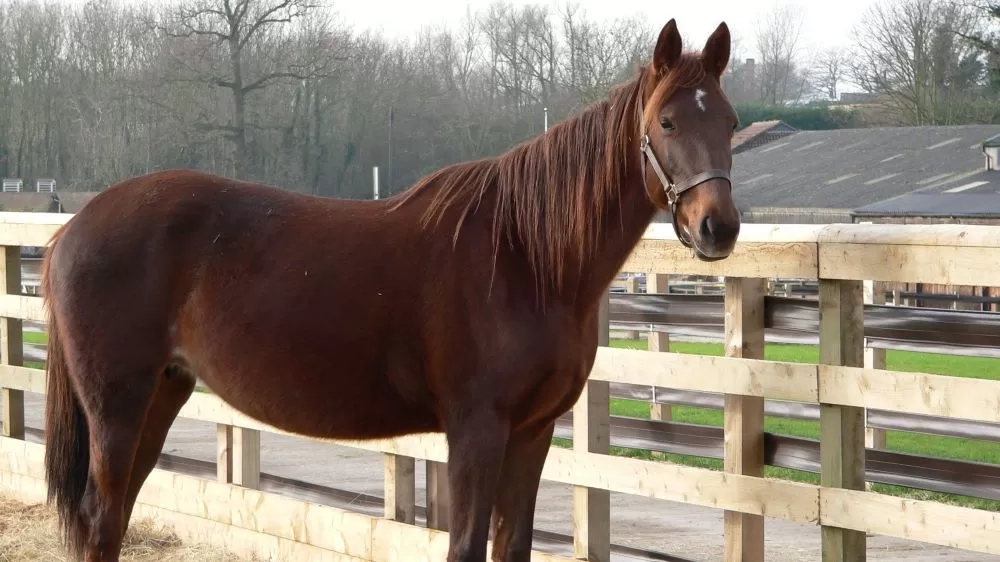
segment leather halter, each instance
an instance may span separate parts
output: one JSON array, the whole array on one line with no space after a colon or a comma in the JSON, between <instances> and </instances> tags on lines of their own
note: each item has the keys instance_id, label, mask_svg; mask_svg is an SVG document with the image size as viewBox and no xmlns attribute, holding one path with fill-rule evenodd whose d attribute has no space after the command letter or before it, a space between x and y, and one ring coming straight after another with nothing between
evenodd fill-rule
<instances>
[{"instance_id":1,"label":"leather halter","mask_svg":"<svg viewBox=\"0 0 1000 562\"><path fill-rule=\"evenodd\" d=\"M652 165L654 171L662 185L668 201L672 224L676 235L681 243L686 247L693 248L693 244L681 234L677 221L677 204L681 195L685 192L711 179L725 179L732 189L730 174L726 171L721 169L711 169L694 175L679 183L675 183L664 171L650 145L650 140L645 128L643 102L640 94L638 106L639 114L638 118L641 136L640 149L644 157L642 168L642 176L643 184L648 194L648 186L646 182L646 160Z\"/></svg>"}]
</instances>

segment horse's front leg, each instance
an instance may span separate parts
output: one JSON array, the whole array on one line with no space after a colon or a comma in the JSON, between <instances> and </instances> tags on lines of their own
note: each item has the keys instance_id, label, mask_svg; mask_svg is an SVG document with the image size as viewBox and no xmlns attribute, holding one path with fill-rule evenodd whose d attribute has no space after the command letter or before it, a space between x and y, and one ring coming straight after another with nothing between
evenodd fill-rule
<instances>
[{"instance_id":1,"label":"horse's front leg","mask_svg":"<svg viewBox=\"0 0 1000 562\"><path fill-rule=\"evenodd\" d=\"M450 502L448 562L485 562L491 513L509 434L509 425L507 420L500 417L492 408L478 404L475 409L452 416L446 432L449 447L448 474Z\"/></svg>"},{"instance_id":2,"label":"horse's front leg","mask_svg":"<svg viewBox=\"0 0 1000 562\"><path fill-rule=\"evenodd\" d=\"M538 491L545 460L551 444L555 425L553 421L543 428L517 433L511 436L508 443L497 492L493 514L494 538L492 557L495 562L528 562L531 556L534 516Z\"/></svg>"}]
</instances>

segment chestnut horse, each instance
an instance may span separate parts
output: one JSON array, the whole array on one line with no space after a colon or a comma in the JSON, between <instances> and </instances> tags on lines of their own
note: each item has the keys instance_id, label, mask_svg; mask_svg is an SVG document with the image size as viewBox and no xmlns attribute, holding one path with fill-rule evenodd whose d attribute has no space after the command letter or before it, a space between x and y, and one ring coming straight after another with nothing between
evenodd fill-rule
<instances>
[{"instance_id":1,"label":"chestnut horse","mask_svg":"<svg viewBox=\"0 0 1000 562\"><path fill-rule=\"evenodd\" d=\"M723 22L698 52L685 52L673 19L659 35L649 64L599 102L498 157L456 164L428 175L404 194L385 200L357 201L321 198L192 171L164 171L122 181L99 194L53 237L44 262L43 289L48 311L49 356L45 459L49 500L56 502L68 552L89 562L116 562L137 494L155 464L173 420L200 378L220 399L259 421L308 437L350 439L385 438L423 432L444 432L449 446L450 530L448 561L483 562L492 521L495 560L529 560L536 495L556 419L576 403L596 357L599 306L616 274L660 208L670 213L679 239L704 261L728 257L738 237L741 219L730 194L731 137L738 120L719 83L730 58L730 32Z\"/></svg>"}]
</instances>

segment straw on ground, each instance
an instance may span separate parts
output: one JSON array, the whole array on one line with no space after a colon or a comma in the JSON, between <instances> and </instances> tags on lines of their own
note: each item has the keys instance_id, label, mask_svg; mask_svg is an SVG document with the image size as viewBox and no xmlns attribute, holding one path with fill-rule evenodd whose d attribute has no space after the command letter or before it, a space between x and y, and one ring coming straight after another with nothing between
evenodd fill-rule
<instances>
[{"instance_id":1,"label":"straw on ground","mask_svg":"<svg viewBox=\"0 0 1000 562\"><path fill-rule=\"evenodd\" d=\"M66 560L66 555L60 543L56 525L55 510L43 504L24 504L0 493L0 562L52 562ZM220 549L204 545L186 545L168 528L149 519L134 520L126 536L122 556L122 562L253 562Z\"/></svg>"}]
</instances>

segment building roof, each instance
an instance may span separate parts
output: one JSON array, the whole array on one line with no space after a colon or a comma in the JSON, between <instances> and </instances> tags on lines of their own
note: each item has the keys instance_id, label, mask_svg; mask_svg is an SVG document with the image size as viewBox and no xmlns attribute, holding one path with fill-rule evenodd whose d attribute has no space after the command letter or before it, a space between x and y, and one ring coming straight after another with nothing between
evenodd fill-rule
<instances>
[{"instance_id":1,"label":"building roof","mask_svg":"<svg viewBox=\"0 0 1000 562\"><path fill-rule=\"evenodd\" d=\"M799 131L760 148L734 155L732 173L735 199L741 208L760 207L806 207L854 209L913 192L940 193L958 189L952 193L990 189L987 185L968 187L985 170L982 144L984 140L1000 133L1000 125L895 127L814 131Z\"/></svg>"},{"instance_id":2,"label":"building roof","mask_svg":"<svg viewBox=\"0 0 1000 562\"><path fill-rule=\"evenodd\" d=\"M746 127L736 132L731 141L731 147L734 155L763 145L782 137L795 133L797 130L790 126L779 120L770 120L768 121L761 121L752 123Z\"/></svg>"},{"instance_id":3,"label":"building roof","mask_svg":"<svg viewBox=\"0 0 1000 562\"><path fill-rule=\"evenodd\" d=\"M855 209L851 214L856 218L873 217L945 217L968 218L994 218L1000 215L1000 172L988 172L993 175L993 189L987 192L937 193L914 193Z\"/></svg>"},{"instance_id":4,"label":"building roof","mask_svg":"<svg viewBox=\"0 0 1000 562\"><path fill-rule=\"evenodd\" d=\"M54 194L50 193L26 192L5 192L0 194L0 211L9 212L54 212L57 208L57 203Z\"/></svg>"},{"instance_id":5,"label":"building roof","mask_svg":"<svg viewBox=\"0 0 1000 562\"><path fill-rule=\"evenodd\" d=\"M76 213L100 192L57 192L58 202L62 204L62 212L69 213Z\"/></svg>"}]
</instances>

